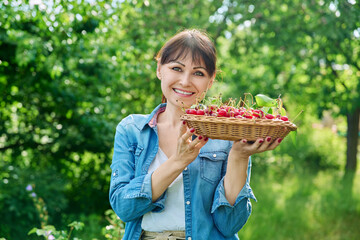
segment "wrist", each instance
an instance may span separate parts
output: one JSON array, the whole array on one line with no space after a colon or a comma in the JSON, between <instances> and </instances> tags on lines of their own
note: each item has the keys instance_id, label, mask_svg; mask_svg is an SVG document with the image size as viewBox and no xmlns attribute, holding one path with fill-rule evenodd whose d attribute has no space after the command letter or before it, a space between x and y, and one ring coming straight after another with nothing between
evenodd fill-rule
<instances>
[{"instance_id":1,"label":"wrist","mask_svg":"<svg viewBox=\"0 0 360 240\"><path fill-rule=\"evenodd\" d=\"M238 154L232 151L230 151L229 156L229 161L234 162L232 161L240 163L245 163L247 164L249 160L250 156L251 155L243 154Z\"/></svg>"},{"instance_id":2,"label":"wrist","mask_svg":"<svg viewBox=\"0 0 360 240\"><path fill-rule=\"evenodd\" d=\"M186 168L188 164L185 163L187 162L181 161L181 159L175 156L171 156L168 160L174 168L180 171L182 171Z\"/></svg>"}]
</instances>

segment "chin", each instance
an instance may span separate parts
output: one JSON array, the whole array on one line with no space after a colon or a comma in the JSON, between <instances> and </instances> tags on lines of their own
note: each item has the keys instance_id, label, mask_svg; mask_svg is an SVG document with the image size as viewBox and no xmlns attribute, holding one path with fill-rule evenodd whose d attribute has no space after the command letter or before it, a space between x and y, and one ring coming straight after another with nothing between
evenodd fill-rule
<instances>
[{"instance_id":1,"label":"chin","mask_svg":"<svg viewBox=\"0 0 360 240\"><path fill-rule=\"evenodd\" d=\"M195 101L185 101L182 99L178 99L171 102L176 106L180 108L188 108L192 106Z\"/></svg>"}]
</instances>

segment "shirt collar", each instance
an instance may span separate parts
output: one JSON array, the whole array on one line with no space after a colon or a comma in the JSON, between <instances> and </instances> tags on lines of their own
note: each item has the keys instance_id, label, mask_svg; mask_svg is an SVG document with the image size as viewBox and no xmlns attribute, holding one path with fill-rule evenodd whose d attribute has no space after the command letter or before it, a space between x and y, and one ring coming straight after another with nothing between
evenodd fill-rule
<instances>
[{"instance_id":1,"label":"shirt collar","mask_svg":"<svg viewBox=\"0 0 360 240\"><path fill-rule=\"evenodd\" d=\"M166 105L166 103L161 103L163 104L158 105L149 115L147 118L142 121L139 122L138 125L141 130L142 130L148 125L150 127L155 127L157 124L157 118L158 114L164 111L165 111Z\"/></svg>"},{"instance_id":2,"label":"shirt collar","mask_svg":"<svg viewBox=\"0 0 360 240\"><path fill-rule=\"evenodd\" d=\"M153 128L154 127L157 125L157 119L159 114L165 111L166 107L167 106L163 106L159 108L157 112L156 112L148 123L149 126Z\"/></svg>"}]
</instances>

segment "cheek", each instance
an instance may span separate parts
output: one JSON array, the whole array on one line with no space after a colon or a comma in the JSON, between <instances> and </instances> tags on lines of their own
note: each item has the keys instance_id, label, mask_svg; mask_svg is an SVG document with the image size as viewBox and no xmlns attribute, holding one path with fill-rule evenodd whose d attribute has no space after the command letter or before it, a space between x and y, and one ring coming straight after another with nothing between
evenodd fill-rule
<instances>
[{"instance_id":1,"label":"cheek","mask_svg":"<svg viewBox=\"0 0 360 240\"><path fill-rule=\"evenodd\" d=\"M209 87L210 81L209 79L209 81L205 81L198 85L198 90L201 92L207 91Z\"/></svg>"}]
</instances>

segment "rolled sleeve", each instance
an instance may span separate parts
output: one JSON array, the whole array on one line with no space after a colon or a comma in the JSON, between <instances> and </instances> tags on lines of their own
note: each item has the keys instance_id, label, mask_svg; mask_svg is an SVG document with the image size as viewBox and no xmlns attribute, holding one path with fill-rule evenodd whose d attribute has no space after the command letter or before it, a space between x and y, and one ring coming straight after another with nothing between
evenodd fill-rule
<instances>
[{"instance_id":1,"label":"rolled sleeve","mask_svg":"<svg viewBox=\"0 0 360 240\"><path fill-rule=\"evenodd\" d=\"M164 204L166 195L165 193L154 202L152 202L151 173L148 173L143 175L135 176L135 157L137 149L132 142L128 139L128 135L126 131L127 125L123 123L118 125L115 137L113 160L111 165L112 171L112 175L110 183L110 189L109 193L110 203L114 211L123 221L128 222L141 217L146 213L150 211L162 211L164 208Z\"/></svg>"},{"instance_id":2,"label":"rolled sleeve","mask_svg":"<svg viewBox=\"0 0 360 240\"><path fill-rule=\"evenodd\" d=\"M224 177L220 182L215 192L214 203L213 201L212 211L210 212L214 213L218 207L222 206L226 206L230 208L231 209L235 209L239 203L240 202L245 198L252 199L256 201L258 201L257 200L250 186L247 181L239 193L235 201L234 205L230 204L225 196L224 179Z\"/></svg>"},{"instance_id":3,"label":"rolled sleeve","mask_svg":"<svg viewBox=\"0 0 360 240\"><path fill-rule=\"evenodd\" d=\"M145 175L145 177L142 185L141 192L145 196L150 199L152 199L152 195L151 180L152 173ZM156 201L152 203L153 207L154 207L152 211L155 212L160 212L164 209L165 205L166 193L168 191L165 191Z\"/></svg>"},{"instance_id":4,"label":"rolled sleeve","mask_svg":"<svg viewBox=\"0 0 360 240\"><path fill-rule=\"evenodd\" d=\"M248 219L252 211L252 207L250 199L257 201L255 196L250 186L251 161L250 159L247 171L247 177L246 182L236 198L234 205L230 204L225 195L224 176L220 181L215 191L213 203L211 211L215 224L219 230L225 236L229 237L235 234L244 226Z\"/></svg>"},{"instance_id":5,"label":"rolled sleeve","mask_svg":"<svg viewBox=\"0 0 360 240\"><path fill-rule=\"evenodd\" d=\"M161 196L154 202L152 202L151 178L151 174L146 174L146 175L137 177L133 179L127 184L120 184L117 186L112 186L110 190L110 202L112 207L119 217L125 222L133 220L142 216L146 213L150 211L161 212L164 208L165 200L166 196L166 192Z\"/></svg>"},{"instance_id":6,"label":"rolled sleeve","mask_svg":"<svg viewBox=\"0 0 360 240\"><path fill-rule=\"evenodd\" d=\"M250 216L252 209L250 199L256 199L249 185L246 183L238 195L233 206L228 201L225 196L225 191L223 183L224 179L222 179L217 188L215 193L214 200L211 212L213 216L214 222L219 231L226 237L230 237L237 233L245 224Z\"/></svg>"}]
</instances>

